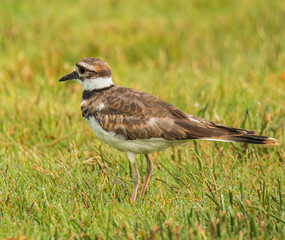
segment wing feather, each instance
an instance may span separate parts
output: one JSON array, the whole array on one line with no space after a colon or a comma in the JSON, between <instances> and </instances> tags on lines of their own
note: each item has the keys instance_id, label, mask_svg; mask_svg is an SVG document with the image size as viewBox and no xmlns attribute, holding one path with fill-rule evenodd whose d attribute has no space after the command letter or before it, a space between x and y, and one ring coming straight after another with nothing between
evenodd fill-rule
<instances>
[{"instance_id":1,"label":"wing feather","mask_svg":"<svg viewBox=\"0 0 285 240\"><path fill-rule=\"evenodd\" d=\"M82 106L82 112L85 117L94 117L105 131L114 133L119 136L129 140L141 139L160 138L172 141L194 139L203 139L224 140L257 143L265 144L267 137L263 137L252 135L255 131L248 131L243 129L230 127L209 121L190 115L186 114L174 106L146 93L127 88L116 86L106 91L100 95L94 95L86 104ZM104 108L97 109L99 104L103 104Z\"/></svg>"}]
</instances>

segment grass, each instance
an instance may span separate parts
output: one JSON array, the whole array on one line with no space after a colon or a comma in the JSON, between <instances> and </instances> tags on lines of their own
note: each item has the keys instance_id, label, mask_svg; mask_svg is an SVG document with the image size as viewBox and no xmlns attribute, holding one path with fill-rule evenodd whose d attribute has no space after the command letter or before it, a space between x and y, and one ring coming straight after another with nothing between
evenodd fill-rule
<instances>
[{"instance_id":1,"label":"grass","mask_svg":"<svg viewBox=\"0 0 285 240\"><path fill-rule=\"evenodd\" d=\"M285 239L285 168L284 164L285 90L285 41L284 20L285 6L282 1L261 2L257 0L227 1L209 1L203 0L181 1L161 0L140 2L134 1L15 1L5 0L1 2L0 41L0 199L0 238L33 239L114 239L118 238L137 239L206 239L210 238L233 239ZM196 141L152 155L155 167L145 196L142 201L131 204L132 178L131 166L125 155L98 141L80 115L81 88L77 83L58 84L58 79L72 69L77 60L88 56L103 58L112 66L114 83L148 92L170 102L188 113L225 124L250 129L279 140L280 146L270 147L203 141ZM146 170L146 162L143 156L136 156L142 180Z\"/></svg>"}]
</instances>

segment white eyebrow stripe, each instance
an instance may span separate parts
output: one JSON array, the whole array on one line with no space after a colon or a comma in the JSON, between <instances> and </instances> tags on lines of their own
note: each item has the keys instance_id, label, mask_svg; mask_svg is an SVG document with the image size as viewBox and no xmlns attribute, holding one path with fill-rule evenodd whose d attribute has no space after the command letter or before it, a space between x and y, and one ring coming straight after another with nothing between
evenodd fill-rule
<instances>
[{"instance_id":1,"label":"white eyebrow stripe","mask_svg":"<svg viewBox=\"0 0 285 240\"><path fill-rule=\"evenodd\" d=\"M91 66L83 62L75 65L78 67L81 67L79 66L85 67L87 70L92 71L96 71L94 70L96 69Z\"/></svg>"}]
</instances>

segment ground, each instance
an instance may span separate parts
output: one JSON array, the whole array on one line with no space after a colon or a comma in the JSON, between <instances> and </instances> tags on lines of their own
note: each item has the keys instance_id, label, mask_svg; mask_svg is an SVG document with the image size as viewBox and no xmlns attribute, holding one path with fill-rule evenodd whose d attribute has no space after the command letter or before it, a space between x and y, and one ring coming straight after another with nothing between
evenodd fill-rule
<instances>
[{"instance_id":1,"label":"ground","mask_svg":"<svg viewBox=\"0 0 285 240\"><path fill-rule=\"evenodd\" d=\"M283 1L266 2L257 0L221 1L192 0L188 1L155 0L135 1L87 1L20 1L2 0L1 4L0 39L0 217L0 238L33 239L92 239L96 238L109 239L123 238L136 239L206 239L210 238L233 239L285 239L285 167L284 163L285 111L285 34L284 27L285 5ZM144 198L132 205L130 201L132 186L132 173L131 166L125 155L100 142L87 126L80 112L81 90L77 82L59 83L58 79L72 70L75 63L82 57L100 57L112 67L114 83L147 92L173 104L188 113L224 124L256 131L260 134L273 137L279 140L280 146L269 147L206 141L192 141L182 146L152 155L154 170ZM143 156L136 155L142 181L146 170L146 162Z\"/></svg>"}]
</instances>

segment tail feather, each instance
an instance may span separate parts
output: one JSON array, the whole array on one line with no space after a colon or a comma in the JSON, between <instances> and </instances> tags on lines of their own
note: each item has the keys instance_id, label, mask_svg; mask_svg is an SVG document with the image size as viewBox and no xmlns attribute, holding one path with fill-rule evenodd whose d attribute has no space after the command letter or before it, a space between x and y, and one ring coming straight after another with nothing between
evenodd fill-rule
<instances>
[{"instance_id":1,"label":"tail feather","mask_svg":"<svg viewBox=\"0 0 285 240\"><path fill-rule=\"evenodd\" d=\"M220 141L231 142L239 142L255 144L272 145L278 145L278 141L273 138L265 136L253 135L256 133L253 131L249 131L244 129L231 127L217 123L216 123L199 118L192 115L188 115L190 120L186 126L185 124L185 128L187 128L192 136L197 139L208 140Z\"/></svg>"},{"instance_id":2,"label":"tail feather","mask_svg":"<svg viewBox=\"0 0 285 240\"><path fill-rule=\"evenodd\" d=\"M278 145L278 141L276 139L269 137L254 135L248 134L244 134L246 135L236 136L229 136L224 139L227 141L239 142L255 144L272 145Z\"/></svg>"}]
</instances>

